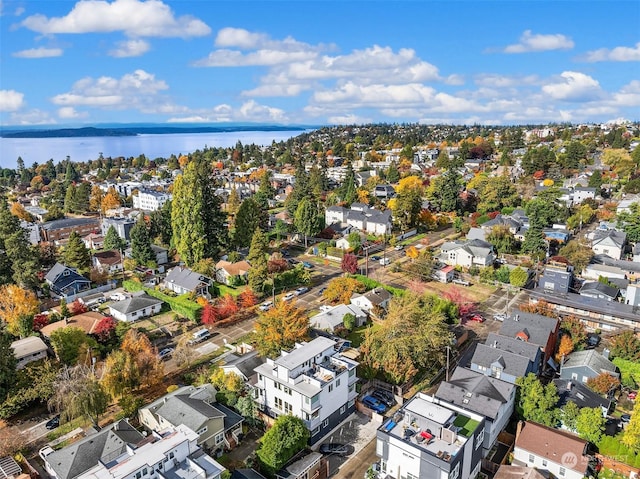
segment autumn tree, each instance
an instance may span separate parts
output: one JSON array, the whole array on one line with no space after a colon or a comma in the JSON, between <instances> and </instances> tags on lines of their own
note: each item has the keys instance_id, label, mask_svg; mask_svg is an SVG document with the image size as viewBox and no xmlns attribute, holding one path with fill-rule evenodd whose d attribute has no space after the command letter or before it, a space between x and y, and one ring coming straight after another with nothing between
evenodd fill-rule
<instances>
[{"instance_id":1,"label":"autumn tree","mask_svg":"<svg viewBox=\"0 0 640 479\"><path fill-rule=\"evenodd\" d=\"M421 179L416 176L409 176L400 180L396 190L396 197L388 203L393 212L393 217L397 227L403 232L417 225L422 208L422 198L424 191Z\"/></svg>"},{"instance_id":2,"label":"autumn tree","mask_svg":"<svg viewBox=\"0 0 640 479\"><path fill-rule=\"evenodd\" d=\"M412 377L420 370L436 370L445 363L445 349L451 345L452 335L449 330L444 314L433 310L433 301L426 296L407 294L402 297L394 297L390 303L385 320L379 328L366 329L364 340L361 346L364 362L371 370L380 372L389 381L395 384L400 384Z\"/></svg>"},{"instance_id":3,"label":"autumn tree","mask_svg":"<svg viewBox=\"0 0 640 479\"><path fill-rule=\"evenodd\" d=\"M238 296L238 302L241 307L247 309L252 307L256 305L258 301L258 298L252 290L246 289Z\"/></svg>"},{"instance_id":4,"label":"autumn tree","mask_svg":"<svg viewBox=\"0 0 640 479\"><path fill-rule=\"evenodd\" d=\"M606 372L604 372L595 377L588 378L586 385L592 390L598 394L605 395L612 391L620 386L620 380L616 377Z\"/></svg>"},{"instance_id":5,"label":"autumn tree","mask_svg":"<svg viewBox=\"0 0 640 479\"><path fill-rule=\"evenodd\" d=\"M492 244L496 249L499 254L512 254L517 252L519 247L519 243L509 229L508 225L496 225L486 234L486 241Z\"/></svg>"},{"instance_id":6,"label":"autumn tree","mask_svg":"<svg viewBox=\"0 0 640 479\"><path fill-rule=\"evenodd\" d=\"M358 269L358 262L357 258L354 254L348 253L343 256L341 263L341 268L343 272L351 274L355 274Z\"/></svg>"},{"instance_id":7,"label":"autumn tree","mask_svg":"<svg viewBox=\"0 0 640 479\"><path fill-rule=\"evenodd\" d=\"M555 407L558 400L558 393L555 384L551 382L545 386L540 381L533 373L529 373L527 376L518 378L515 383L518 387L517 411L525 420L532 421L551 427L555 426L558 419L558 413Z\"/></svg>"},{"instance_id":8,"label":"autumn tree","mask_svg":"<svg viewBox=\"0 0 640 479\"><path fill-rule=\"evenodd\" d=\"M91 189L89 201L89 210L94 212L98 212L100 211L104 212L102 208L102 202L104 198L104 193L102 189L98 185L94 185Z\"/></svg>"},{"instance_id":9,"label":"autumn tree","mask_svg":"<svg viewBox=\"0 0 640 479\"><path fill-rule=\"evenodd\" d=\"M86 360L90 361L92 348L97 351L98 346L96 341L85 333L82 329L75 327L63 327L52 332L50 338L51 345L61 363L70 366L76 365L79 362Z\"/></svg>"},{"instance_id":10,"label":"autumn tree","mask_svg":"<svg viewBox=\"0 0 640 479\"><path fill-rule=\"evenodd\" d=\"M5 286L0 287L0 318L6 323L8 331L15 336L24 337L31 333L31 327L25 332L25 319L32 319L39 311L39 302L35 294L29 290L24 289L14 284L10 284Z\"/></svg>"},{"instance_id":11,"label":"autumn tree","mask_svg":"<svg viewBox=\"0 0 640 479\"><path fill-rule=\"evenodd\" d=\"M624 178L628 177L635 167L635 164L631 156L627 150L619 148L618 149L612 148L604 150L602 154L602 162L613 169L613 170L620 178Z\"/></svg>"},{"instance_id":12,"label":"autumn tree","mask_svg":"<svg viewBox=\"0 0 640 479\"><path fill-rule=\"evenodd\" d=\"M101 414L105 413L109 404L109 396L95 376L90 366L78 365L73 367L64 366L61 370L56 381L55 393L48 401L49 408L61 414L61 422L67 422L79 417L85 417L91 421L94 426L98 426L98 421Z\"/></svg>"},{"instance_id":13,"label":"autumn tree","mask_svg":"<svg viewBox=\"0 0 640 479\"><path fill-rule=\"evenodd\" d=\"M15 202L11 204L10 213L15 216L20 220L28 222L33 222L34 218L24 207L21 202Z\"/></svg>"},{"instance_id":14,"label":"autumn tree","mask_svg":"<svg viewBox=\"0 0 640 479\"><path fill-rule=\"evenodd\" d=\"M569 241L567 244L560 248L559 255L567 259L572 266L573 264L575 272L580 274L590 262L594 254L592 249L588 245L582 244L579 240L575 239Z\"/></svg>"},{"instance_id":15,"label":"autumn tree","mask_svg":"<svg viewBox=\"0 0 640 479\"><path fill-rule=\"evenodd\" d=\"M562 330L569 335L573 344L573 349L579 349L586 340L587 338L587 333L584 324L576 317L572 315L562 317L561 328Z\"/></svg>"},{"instance_id":16,"label":"autumn tree","mask_svg":"<svg viewBox=\"0 0 640 479\"><path fill-rule=\"evenodd\" d=\"M121 199L119 195L113 186L108 189L107 193L103 196L100 203L100 207L102 214L105 214L108 210L120 208L121 204ZM92 194L94 205L97 200L97 196ZM92 204L92 200L90 198L90 208Z\"/></svg>"},{"instance_id":17,"label":"autumn tree","mask_svg":"<svg viewBox=\"0 0 640 479\"><path fill-rule=\"evenodd\" d=\"M348 304L351 302L351 298L354 293L362 293L366 290L365 286L361 282L354 278L346 277L333 278L328 284L322 295L323 299L333 304L339 303Z\"/></svg>"},{"instance_id":18,"label":"autumn tree","mask_svg":"<svg viewBox=\"0 0 640 479\"><path fill-rule=\"evenodd\" d=\"M522 311L558 319L558 315L551 304L543 300L540 300L534 303L527 303L519 305L519 309Z\"/></svg>"},{"instance_id":19,"label":"autumn tree","mask_svg":"<svg viewBox=\"0 0 640 479\"><path fill-rule=\"evenodd\" d=\"M624 429L621 440L623 444L631 448L636 452L640 452L640 401L636 401L630 421Z\"/></svg>"},{"instance_id":20,"label":"autumn tree","mask_svg":"<svg viewBox=\"0 0 640 479\"><path fill-rule=\"evenodd\" d=\"M261 313L255 323L254 339L261 357L277 357L281 350L288 350L294 347L295 343L303 340L307 338L310 325L307 313L303 310L296 307L293 301L278 301L271 310Z\"/></svg>"},{"instance_id":21,"label":"autumn tree","mask_svg":"<svg viewBox=\"0 0 640 479\"><path fill-rule=\"evenodd\" d=\"M94 334L100 343L107 343L112 341L116 339L115 331L117 323L115 319L109 316L104 316L97 324L94 329Z\"/></svg>"},{"instance_id":22,"label":"autumn tree","mask_svg":"<svg viewBox=\"0 0 640 479\"><path fill-rule=\"evenodd\" d=\"M640 340L632 330L626 330L621 333L614 336L609 340L611 355L612 358L619 358L629 360L640 360Z\"/></svg>"},{"instance_id":23,"label":"autumn tree","mask_svg":"<svg viewBox=\"0 0 640 479\"><path fill-rule=\"evenodd\" d=\"M556 362L561 363L574 349L574 345L571 337L567 334L562 335L556 356Z\"/></svg>"}]
</instances>

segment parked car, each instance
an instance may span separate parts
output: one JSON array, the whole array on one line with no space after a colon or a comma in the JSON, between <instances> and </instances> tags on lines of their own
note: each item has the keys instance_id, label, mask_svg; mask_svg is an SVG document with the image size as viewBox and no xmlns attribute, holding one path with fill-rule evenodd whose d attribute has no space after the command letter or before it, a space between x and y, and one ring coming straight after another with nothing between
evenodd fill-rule
<instances>
[{"instance_id":1,"label":"parked car","mask_svg":"<svg viewBox=\"0 0 640 479\"><path fill-rule=\"evenodd\" d=\"M194 345L204 341L211 337L211 332L207 329L202 329L193 333L192 337L188 342L189 345Z\"/></svg>"},{"instance_id":2,"label":"parked car","mask_svg":"<svg viewBox=\"0 0 640 479\"><path fill-rule=\"evenodd\" d=\"M375 255L370 257L372 258L371 259L374 261L378 261L382 258L379 256Z\"/></svg>"},{"instance_id":3,"label":"parked car","mask_svg":"<svg viewBox=\"0 0 640 479\"><path fill-rule=\"evenodd\" d=\"M622 414L620 417L621 422L624 423L629 423L631 418L631 415L629 414Z\"/></svg>"},{"instance_id":4,"label":"parked car","mask_svg":"<svg viewBox=\"0 0 640 479\"><path fill-rule=\"evenodd\" d=\"M320 296L321 295L325 292L327 288L326 287L322 287L319 291Z\"/></svg>"},{"instance_id":5,"label":"parked car","mask_svg":"<svg viewBox=\"0 0 640 479\"><path fill-rule=\"evenodd\" d=\"M300 287L295 290L296 295L300 295L305 293L309 291L309 289L310 288L302 286L304 287Z\"/></svg>"},{"instance_id":6,"label":"parked car","mask_svg":"<svg viewBox=\"0 0 640 479\"><path fill-rule=\"evenodd\" d=\"M367 407L371 409L380 414L384 414L388 408L384 404L374 397L370 395L366 395L368 396L363 397L361 402Z\"/></svg>"},{"instance_id":7,"label":"parked car","mask_svg":"<svg viewBox=\"0 0 640 479\"><path fill-rule=\"evenodd\" d=\"M400 251L404 249L404 246L402 245L396 245L393 250Z\"/></svg>"},{"instance_id":8,"label":"parked car","mask_svg":"<svg viewBox=\"0 0 640 479\"><path fill-rule=\"evenodd\" d=\"M319 447L319 452L323 454L329 454L340 455L340 456L349 454L349 448L347 445L338 443L324 443Z\"/></svg>"},{"instance_id":9,"label":"parked car","mask_svg":"<svg viewBox=\"0 0 640 479\"><path fill-rule=\"evenodd\" d=\"M504 321L507 319L507 315L502 313L498 314L495 314L493 317L494 320L497 321Z\"/></svg>"},{"instance_id":10,"label":"parked car","mask_svg":"<svg viewBox=\"0 0 640 479\"><path fill-rule=\"evenodd\" d=\"M261 311L265 312L269 310L273 307L273 302L271 301L265 301L260 305L258 309Z\"/></svg>"},{"instance_id":11,"label":"parked car","mask_svg":"<svg viewBox=\"0 0 640 479\"><path fill-rule=\"evenodd\" d=\"M122 293L115 293L111 295L109 299L112 301L122 301L126 299L126 296Z\"/></svg>"},{"instance_id":12,"label":"parked car","mask_svg":"<svg viewBox=\"0 0 640 479\"><path fill-rule=\"evenodd\" d=\"M158 354L158 355L161 360L169 360L172 355L174 351L174 348L169 347L161 350Z\"/></svg>"},{"instance_id":13,"label":"parked car","mask_svg":"<svg viewBox=\"0 0 640 479\"><path fill-rule=\"evenodd\" d=\"M384 266L389 265L390 263L390 259L388 257L384 257L379 260L379 263Z\"/></svg>"},{"instance_id":14,"label":"parked car","mask_svg":"<svg viewBox=\"0 0 640 479\"><path fill-rule=\"evenodd\" d=\"M282 300L285 301L289 301L295 298L296 296L297 295L293 292L290 292L283 296Z\"/></svg>"},{"instance_id":15,"label":"parked car","mask_svg":"<svg viewBox=\"0 0 640 479\"><path fill-rule=\"evenodd\" d=\"M470 282L459 278L456 278L452 280L452 283L463 286L467 287L470 286Z\"/></svg>"},{"instance_id":16,"label":"parked car","mask_svg":"<svg viewBox=\"0 0 640 479\"><path fill-rule=\"evenodd\" d=\"M394 396L391 392L379 389L375 389L370 395L377 399L389 408L393 407L396 403Z\"/></svg>"},{"instance_id":17,"label":"parked car","mask_svg":"<svg viewBox=\"0 0 640 479\"><path fill-rule=\"evenodd\" d=\"M601 339L600 335L593 333L591 333L587 335L587 344L588 346L593 348L597 347L600 343Z\"/></svg>"},{"instance_id":18,"label":"parked car","mask_svg":"<svg viewBox=\"0 0 640 479\"><path fill-rule=\"evenodd\" d=\"M307 269L313 269L314 267L315 266L311 263L306 261L303 261L303 267Z\"/></svg>"},{"instance_id":19,"label":"parked car","mask_svg":"<svg viewBox=\"0 0 640 479\"><path fill-rule=\"evenodd\" d=\"M60 424L60 415L56 415L48 421L45 424L46 429L51 430L56 429Z\"/></svg>"},{"instance_id":20,"label":"parked car","mask_svg":"<svg viewBox=\"0 0 640 479\"><path fill-rule=\"evenodd\" d=\"M484 317L478 314L473 314L475 315L471 315L469 318L470 321L480 322L481 323L485 321Z\"/></svg>"}]
</instances>

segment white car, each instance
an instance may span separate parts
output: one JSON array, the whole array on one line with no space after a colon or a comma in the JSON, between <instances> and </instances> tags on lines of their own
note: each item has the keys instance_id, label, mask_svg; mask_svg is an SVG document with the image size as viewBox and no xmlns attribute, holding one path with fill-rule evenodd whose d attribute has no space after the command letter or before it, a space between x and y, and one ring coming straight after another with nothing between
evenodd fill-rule
<instances>
[{"instance_id":1,"label":"white car","mask_svg":"<svg viewBox=\"0 0 640 479\"><path fill-rule=\"evenodd\" d=\"M296 289L295 292L296 295L300 295L305 293L309 291L309 288L304 286Z\"/></svg>"},{"instance_id":2,"label":"white car","mask_svg":"<svg viewBox=\"0 0 640 479\"><path fill-rule=\"evenodd\" d=\"M384 266L389 265L390 263L390 259L386 257L379 259L379 263Z\"/></svg>"},{"instance_id":3,"label":"white car","mask_svg":"<svg viewBox=\"0 0 640 479\"><path fill-rule=\"evenodd\" d=\"M259 306L259 310L265 312L269 310L273 307L273 302L271 301L266 301Z\"/></svg>"},{"instance_id":4,"label":"white car","mask_svg":"<svg viewBox=\"0 0 640 479\"><path fill-rule=\"evenodd\" d=\"M284 301L289 301L295 298L296 296L296 294L292 292L288 292L282 299Z\"/></svg>"}]
</instances>

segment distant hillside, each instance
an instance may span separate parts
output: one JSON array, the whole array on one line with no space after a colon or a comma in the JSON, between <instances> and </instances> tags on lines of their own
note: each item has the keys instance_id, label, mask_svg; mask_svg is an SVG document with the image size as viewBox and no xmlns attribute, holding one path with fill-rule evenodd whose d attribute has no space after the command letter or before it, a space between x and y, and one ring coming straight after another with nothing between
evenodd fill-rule
<instances>
[{"instance_id":1,"label":"distant hillside","mask_svg":"<svg viewBox=\"0 0 640 479\"><path fill-rule=\"evenodd\" d=\"M240 125L236 126L226 126L204 127L193 126L183 127L151 126L132 126L124 128L98 128L94 127L54 129L44 130L0 131L0 136L7 138L45 138L68 137L104 137L135 136L141 134L168 134L191 133L214 133L244 131L304 131L304 128L292 126L260 125Z\"/></svg>"}]
</instances>

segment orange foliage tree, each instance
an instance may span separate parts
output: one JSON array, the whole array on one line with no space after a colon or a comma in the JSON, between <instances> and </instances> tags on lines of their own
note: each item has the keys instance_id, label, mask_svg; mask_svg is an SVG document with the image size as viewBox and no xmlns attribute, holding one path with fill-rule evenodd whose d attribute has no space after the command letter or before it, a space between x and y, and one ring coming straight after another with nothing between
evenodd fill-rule
<instances>
[{"instance_id":1,"label":"orange foliage tree","mask_svg":"<svg viewBox=\"0 0 640 479\"><path fill-rule=\"evenodd\" d=\"M13 335L24 337L32 330L32 324L27 326L25 321L30 322L35 315L39 312L39 302L36 296L32 291L25 289L13 284L9 284L0 288L0 318L6 323L8 331Z\"/></svg>"},{"instance_id":2,"label":"orange foliage tree","mask_svg":"<svg viewBox=\"0 0 640 479\"><path fill-rule=\"evenodd\" d=\"M537 301L539 302L520 305L519 307L522 311L558 319L558 315L550 304L543 300Z\"/></svg>"},{"instance_id":3,"label":"orange foliage tree","mask_svg":"<svg viewBox=\"0 0 640 479\"><path fill-rule=\"evenodd\" d=\"M587 379L587 387L588 387L599 394L606 394L612 390L620 386L620 382L618 378L615 377L608 373L604 372L595 377Z\"/></svg>"},{"instance_id":4,"label":"orange foliage tree","mask_svg":"<svg viewBox=\"0 0 640 479\"><path fill-rule=\"evenodd\" d=\"M274 358L278 356L281 350L288 350L294 347L295 343L307 339L309 330L309 319L307 313L303 310L296 307L292 301L277 301L273 308L268 311L261 314L255 323L255 328L254 339L260 355L264 357L270 357Z\"/></svg>"},{"instance_id":5,"label":"orange foliage tree","mask_svg":"<svg viewBox=\"0 0 640 479\"><path fill-rule=\"evenodd\" d=\"M335 278L329 282L323 294L324 299L333 304L342 303L349 304L351 300L351 296L356 292L361 293L367 289L365 287L361 282L354 278L346 277L338 277L340 278Z\"/></svg>"},{"instance_id":6,"label":"orange foliage tree","mask_svg":"<svg viewBox=\"0 0 640 479\"><path fill-rule=\"evenodd\" d=\"M561 338L556 355L556 361L561 362L565 358L574 350L574 346L573 342L571 338L568 334L564 334Z\"/></svg>"}]
</instances>

